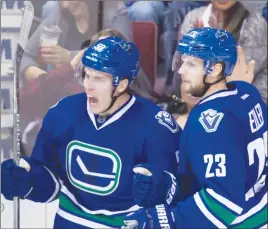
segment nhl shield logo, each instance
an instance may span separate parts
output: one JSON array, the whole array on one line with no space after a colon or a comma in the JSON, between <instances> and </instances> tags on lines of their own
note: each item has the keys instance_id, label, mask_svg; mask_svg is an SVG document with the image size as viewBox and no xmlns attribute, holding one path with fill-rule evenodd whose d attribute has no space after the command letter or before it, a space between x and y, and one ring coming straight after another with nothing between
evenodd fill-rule
<instances>
[{"instance_id":1,"label":"nhl shield logo","mask_svg":"<svg viewBox=\"0 0 268 229\"><path fill-rule=\"evenodd\" d=\"M218 111L211 109L209 109L201 113L201 118L200 116L199 121L206 131L206 132L211 133L216 131L221 121L224 116L224 114L220 112L216 112Z\"/></svg>"},{"instance_id":2,"label":"nhl shield logo","mask_svg":"<svg viewBox=\"0 0 268 229\"><path fill-rule=\"evenodd\" d=\"M176 133L179 129L179 128L176 122L168 112L164 111L159 111L155 117L161 125L163 125L167 127L172 133Z\"/></svg>"}]
</instances>

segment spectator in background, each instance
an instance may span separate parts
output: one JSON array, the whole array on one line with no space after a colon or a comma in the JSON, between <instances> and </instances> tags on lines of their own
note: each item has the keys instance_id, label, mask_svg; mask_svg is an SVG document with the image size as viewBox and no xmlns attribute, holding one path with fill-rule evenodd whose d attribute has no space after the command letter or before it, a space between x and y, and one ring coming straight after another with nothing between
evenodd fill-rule
<instances>
[{"instance_id":1,"label":"spectator in background","mask_svg":"<svg viewBox=\"0 0 268 229\"><path fill-rule=\"evenodd\" d=\"M72 1L62 0L58 2L60 7L55 9L43 22L28 41L21 63L20 73L22 77L28 81L35 79L44 73L56 67L56 65L68 63L77 53L83 41L95 34L97 30L97 1ZM40 35L45 26L49 26L52 25L57 25L61 30L60 36L57 44L40 44ZM120 16L116 15L117 20L114 25L110 25L113 29L115 25L119 27L118 18ZM122 15L121 21L129 20L128 15ZM124 34L124 31L119 31ZM129 35L128 31L126 35Z\"/></svg>"},{"instance_id":2,"label":"spectator in background","mask_svg":"<svg viewBox=\"0 0 268 229\"><path fill-rule=\"evenodd\" d=\"M166 11L164 15L164 29L163 33L160 38L160 42L162 49L163 56L165 60L165 71L167 76L165 83L166 86L171 86L173 79L173 73L171 68L173 55L177 46L178 30L182 23L187 13L193 9L208 5L209 1L172 1Z\"/></svg>"},{"instance_id":3,"label":"spectator in background","mask_svg":"<svg viewBox=\"0 0 268 229\"><path fill-rule=\"evenodd\" d=\"M42 7L42 18L44 19L48 17L51 13L51 12L55 11L59 11L60 8L59 1L45 1L47 2L43 4Z\"/></svg>"},{"instance_id":4,"label":"spectator in background","mask_svg":"<svg viewBox=\"0 0 268 229\"><path fill-rule=\"evenodd\" d=\"M265 103L267 103L267 23L266 21L259 12L250 13L239 1L227 1L213 0L209 6L191 10L186 16L182 25L181 32L182 35L186 33L195 27L201 27L206 26L222 28L232 33L240 46L243 48L245 55L246 62L252 59L255 60L255 67L254 78L252 82L260 92Z\"/></svg>"},{"instance_id":5,"label":"spectator in background","mask_svg":"<svg viewBox=\"0 0 268 229\"><path fill-rule=\"evenodd\" d=\"M185 15L191 10L195 8L203 6L208 4L207 1L124 1L127 6L129 15L132 21L146 21L153 22L158 25L159 35L159 49L160 57L164 58L163 62L162 67L160 66L158 71L158 75L164 75L166 78L165 83L166 87L172 85L173 75L171 68L173 55L176 48L177 40L177 31L183 20ZM166 88L162 87L158 92L162 94Z\"/></svg>"},{"instance_id":6,"label":"spectator in background","mask_svg":"<svg viewBox=\"0 0 268 229\"><path fill-rule=\"evenodd\" d=\"M89 9L90 5L85 1L79 1L76 3L73 1L60 1L60 9L55 8L55 11L51 12L50 16L46 18L43 22L37 29L28 42L21 62L20 73L24 76L26 80L31 81L47 71L52 69L47 69L47 64L56 66L56 64L61 64L69 62L76 53L71 51L78 50L83 42L94 34L90 34L90 20ZM62 32L61 33L57 44L40 44L41 34L45 26L50 26L55 25L59 26Z\"/></svg>"},{"instance_id":7,"label":"spectator in background","mask_svg":"<svg viewBox=\"0 0 268 229\"><path fill-rule=\"evenodd\" d=\"M98 14L102 15L100 28L101 26L102 28L103 29L114 28L119 31L130 41L132 41L132 35L131 22L128 18L128 11L126 7L123 2L124 1L103 1L98 3L98 7L97 5L96 11L98 11ZM59 1L46 1L48 2L44 4L42 8L42 14L43 18L45 18L53 11L57 8L59 9ZM102 7L99 6L102 3ZM96 0L92 0L95 1L96 3Z\"/></svg>"},{"instance_id":8,"label":"spectator in background","mask_svg":"<svg viewBox=\"0 0 268 229\"><path fill-rule=\"evenodd\" d=\"M164 12L166 8L166 4L162 1L135 1L125 0L125 4L128 8L128 13L132 21L150 21L155 23L159 26L163 26L162 25L164 14Z\"/></svg>"},{"instance_id":9,"label":"spectator in background","mask_svg":"<svg viewBox=\"0 0 268 229\"><path fill-rule=\"evenodd\" d=\"M260 13L262 12L262 10L266 3L266 1L262 0L241 0L241 2L247 10L251 13L257 12Z\"/></svg>"},{"instance_id":10,"label":"spectator in background","mask_svg":"<svg viewBox=\"0 0 268 229\"><path fill-rule=\"evenodd\" d=\"M38 27L42 21L42 16L43 8L47 1L41 0L30 0L30 1L32 4L34 8L34 17L29 34L29 37L31 37L31 36Z\"/></svg>"},{"instance_id":11,"label":"spectator in background","mask_svg":"<svg viewBox=\"0 0 268 229\"><path fill-rule=\"evenodd\" d=\"M101 8L101 2L99 2L99 13L102 14L102 29L108 29L112 28L115 29L125 36L125 38L129 41L133 41L132 32L132 23L129 17L128 12L128 8L127 8L122 0L118 1L102 1L103 5Z\"/></svg>"}]
</instances>

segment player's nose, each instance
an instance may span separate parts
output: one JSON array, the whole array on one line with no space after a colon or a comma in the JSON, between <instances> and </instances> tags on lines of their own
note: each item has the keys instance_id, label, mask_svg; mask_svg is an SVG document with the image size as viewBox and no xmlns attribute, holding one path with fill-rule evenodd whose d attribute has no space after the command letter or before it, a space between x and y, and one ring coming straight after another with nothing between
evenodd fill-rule
<instances>
[{"instance_id":1,"label":"player's nose","mask_svg":"<svg viewBox=\"0 0 268 229\"><path fill-rule=\"evenodd\" d=\"M86 93L88 91L92 92L91 91L95 90L95 88L94 84L93 84L91 79L89 78L85 78L84 81L84 86Z\"/></svg>"},{"instance_id":2,"label":"player's nose","mask_svg":"<svg viewBox=\"0 0 268 229\"><path fill-rule=\"evenodd\" d=\"M186 68L184 64L182 64L179 69L178 73L182 76L183 75L186 73Z\"/></svg>"}]
</instances>

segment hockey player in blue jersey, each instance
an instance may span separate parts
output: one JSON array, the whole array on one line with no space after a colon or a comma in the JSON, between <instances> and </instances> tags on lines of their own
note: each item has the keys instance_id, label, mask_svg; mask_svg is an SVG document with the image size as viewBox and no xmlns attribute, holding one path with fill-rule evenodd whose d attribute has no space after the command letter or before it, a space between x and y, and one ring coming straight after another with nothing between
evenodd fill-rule
<instances>
[{"instance_id":1,"label":"hockey player in blue jersey","mask_svg":"<svg viewBox=\"0 0 268 229\"><path fill-rule=\"evenodd\" d=\"M133 193L135 201L142 204L145 208L125 218L125 228L267 228L267 168L268 164L267 145L267 106L262 100L260 94L254 86L245 82L237 81L226 83L226 77L231 75L237 59L237 47L233 36L227 31L210 28L199 28L191 31L183 36L178 45L174 60L174 70L180 74L185 87L191 95L202 98L201 100L191 111L181 138L179 157L179 170L176 183L178 192L170 206L162 199L162 204L152 208L150 199L146 198L146 193L155 191L148 184L150 180L147 175L139 174L135 175L136 185ZM193 181L191 190L189 182L182 182L181 177L189 174ZM189 188L185 196L182 192L184 188ZM180 67L176 66L179 61L182 61ZM170 174L166 174L167 179Z\"/></svg>"},{"instance_id":2,"label":"hockey player in blue jersey","mask_svg":"<svg viewBox=\"0 0 268 229\"><path fill-rule=\"evenodd\" d=\"M153 185L158 192L153 199L162 199L167 191L163 171L174 173L177 169L176 153L179 146L180 130L172 116L152 103L131 93L129 86L135 78L139 68L139 53L137 47L132 43L124 41L116 37L100 40L86 50L84 54L76 75L81 78L86 92L65 98L60 101L49 110L45 117L31 156L20 161L29 166L16 166L12 160L3 161L1 169L1 191L5 198L11 200L16 196L38 202L50 202L58 198L59 206L54 223L54 228L120 228L123 224L123 216L138 209L132 198L132 190L133 166L139 163L148 163L153 166L153 173L157 174Z\"/></svg>"}]
</instances>

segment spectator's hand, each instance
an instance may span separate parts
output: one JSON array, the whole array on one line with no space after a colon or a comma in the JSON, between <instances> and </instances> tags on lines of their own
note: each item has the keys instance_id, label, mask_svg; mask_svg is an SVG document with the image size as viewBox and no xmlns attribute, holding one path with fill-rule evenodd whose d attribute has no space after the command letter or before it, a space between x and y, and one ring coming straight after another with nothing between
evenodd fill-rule
<instances>
[{"instance_id":1,"label":"spectator's hand","mask_svg":"<svg viewBox=\"0 0 268 229\"><path fill-rule=\"evenodd\" d=\"M243 50L241 46L238 46L238 56L236 65L231 76L227 77L227 80L228 82L233 81L245 81L251 84L254 78L254 72L255 62L256 61L252 60L247 64L245 60L245 55Z\"/></svg>"},{"instance_id":2,"label":"spectator's hand","mask_svg":"<svg viewBox=\"0 0 268 229\"><path fill-rule=\"evenodd\" d=\"M81 61L83 55L86 49L84 49L80 51L79 50L78 54L76 54L72 60L71 59L70 63L74 70L75 70L78 65Z\"/></svg>"},{"instance_id":3,"label":"spectator's hand","mask_svg":"<svg viewBox=\"0 0 268 229\"><path fill-rule=\"evenodd\" d=\"M53 45L41 44L40 47L40 57L43 62L49 64L61 64L69 62L71 60L71 56L69 51L65 49L58 45Z\"/></svg>"}]
</instances>

